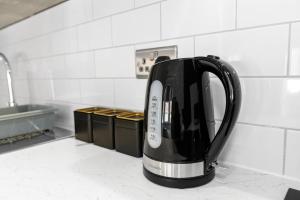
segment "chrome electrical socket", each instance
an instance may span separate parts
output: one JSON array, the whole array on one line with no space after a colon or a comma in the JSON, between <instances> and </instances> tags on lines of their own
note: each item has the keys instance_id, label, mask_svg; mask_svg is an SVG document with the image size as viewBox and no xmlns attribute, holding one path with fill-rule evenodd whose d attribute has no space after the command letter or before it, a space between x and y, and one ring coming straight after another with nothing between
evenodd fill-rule
<instances>
[{"instance_id":1,"label":"chrome electrical socket","mask_svg":"<svg viewBox=\"0 0 300 200\"><path fill-rule=\"evenodd\" d=\"M177 57L177 47L176 45L174 46L161 47L153 48L136 50L135 66L136 70L136 77L141 79L145 78L144 79L148 78L151 68L155 63L156 59L161 56L167 56L171 58L169 59L176 59Z\"/></svg>"}]
</instances>

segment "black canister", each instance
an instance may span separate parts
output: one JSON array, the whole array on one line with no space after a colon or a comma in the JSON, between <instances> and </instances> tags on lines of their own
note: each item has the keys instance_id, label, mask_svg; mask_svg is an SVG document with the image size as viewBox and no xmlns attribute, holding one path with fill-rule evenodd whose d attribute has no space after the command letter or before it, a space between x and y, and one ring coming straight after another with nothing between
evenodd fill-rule
<instances>
[{"instance_id":1,"label":"black canister","mask_svg":"<svg viewBox=\"0 0 300 200\"><path fill-rule=\"evenodd\" d=\"M93 130L93 138L94 144L103 147L110 149L114 149L115 147L115 133L114 129L115 123L115 117L120 114L128 112L128 111L123 110L119 110L109 109L110 110L105 110L93 113L92 118L93 124L92 122Z\"/></svg>"},{"instance_id":2,"label":"black canister","mask_svg":"<svg viewBox=\"0 0 300 200\"><path fill-rule=\"evenodd\" d=\"M74 113L75 132L75 138L86 142L93 142L93 138L92 133L93 135L92 118L92 113L96 111L99 111L107 109L108 108L93 107L89 107L91 108L86 108L75 110Z\"/></svg>"},{"instance_id":3,"label":"black canister","mask_svg":"<svg viewBox=\"0 0 300 200\"><path fill-rule=\"evenodd\" d=\"M122 153L136 157L140 157L142 156L143 140L143 123L144 117L143 113L130 113L126 114L116 116L115 125L115 146L117 151Z\"/></svg>"}]
</instances>

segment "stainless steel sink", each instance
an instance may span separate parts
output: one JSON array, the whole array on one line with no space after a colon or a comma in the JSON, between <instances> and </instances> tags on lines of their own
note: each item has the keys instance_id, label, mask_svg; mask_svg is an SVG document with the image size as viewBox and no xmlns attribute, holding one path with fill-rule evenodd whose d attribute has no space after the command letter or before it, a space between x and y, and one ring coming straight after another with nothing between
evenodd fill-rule
<instances>
[{"instance_id":1,"label":"stainless steel sink","mask_svg":"<svg viewBox=\"0 0 300 200\"><path fill-rule=\"evenodd\" d=\"M54 118L56 109L50 106L42 105L20 105L22 106L17 106L5 108L0 108L0 139L11 137L22 134L36 132L40 132L45 130L49 130L53 129L54 122Z\"/></svg>"},{"instance_id":2,"label":"stainless steel sink","mask_svg":"<svg viewBox=\"0 0 300 200\"><path fill-rule=\"evenodd\" d=\"M48 130L53 128L55 111L54 107L43 105L26 105L18 106L15 101L15 98L13 88L12 69L9 62L7 58L4 54L0 52L0 66L4 65L3 66L6 71L7 79L8 91L9 97L8 108L0 108L0 139L12 137L23 134L38 132L42 132L44 130Z\"/></svg>"}]
</instances>

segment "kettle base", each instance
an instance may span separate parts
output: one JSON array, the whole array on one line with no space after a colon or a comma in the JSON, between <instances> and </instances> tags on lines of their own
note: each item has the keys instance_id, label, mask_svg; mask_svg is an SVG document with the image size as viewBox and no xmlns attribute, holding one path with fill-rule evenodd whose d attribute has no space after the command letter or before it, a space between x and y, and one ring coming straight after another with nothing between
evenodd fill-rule
<instances>
[{"instance_id":1,"label":"kettle base","mask_svg":"<svg viewBox=\"0 0 300 200\"><path fill-rule=\"evenodd\" d=\"M196 177L188 178L170 178L157 175L151 172L144 168L143 169L144 176L152 182L163 186L174 188L179 188L183 189L184 188L188 188L200 186L209 183L215 176L215 170L213 167L211 170L208 174Z\"/></svg>"}]
</instances>

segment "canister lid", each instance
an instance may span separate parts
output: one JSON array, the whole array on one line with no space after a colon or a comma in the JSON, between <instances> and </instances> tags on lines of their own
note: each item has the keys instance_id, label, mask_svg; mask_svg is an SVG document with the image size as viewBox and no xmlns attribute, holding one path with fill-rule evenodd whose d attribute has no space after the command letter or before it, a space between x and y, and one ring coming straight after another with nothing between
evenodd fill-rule
<instances>
[{"instance_id":1,"label":"canister lid","mask_svg":"<svg viewBox=\"0 0 300 200\"><path fill-rule=\"evenodd\" d=\"M90 108L85 108L74 110L77 112L88 113L88 114L103 110L108 110L108 108L100 107L88 107Z\"/></svg>"},{"instance_id":2,"label":"canister lid","mask_svg":"<svg viewBox=\"0 0 300 200\"><path fill-rule=\"evenodd\" d=\"M110 116L116 116L122 114L128 113L131 112L126 110L112 109L105 109L107 110L102 110L94 112L95 115Z\"/></svg>"},{"instance_id":3,"label":"canister lid","mask_svg":"<svg viewBox=\"0 0 300 200\"><path fill-rule=\"evenodd\" d=\"M120 119L135 121L140 121L144 120L144 113L138 112L132 112L128 113L117 115L117 118Z\"/></svg>"}]
</instances>

